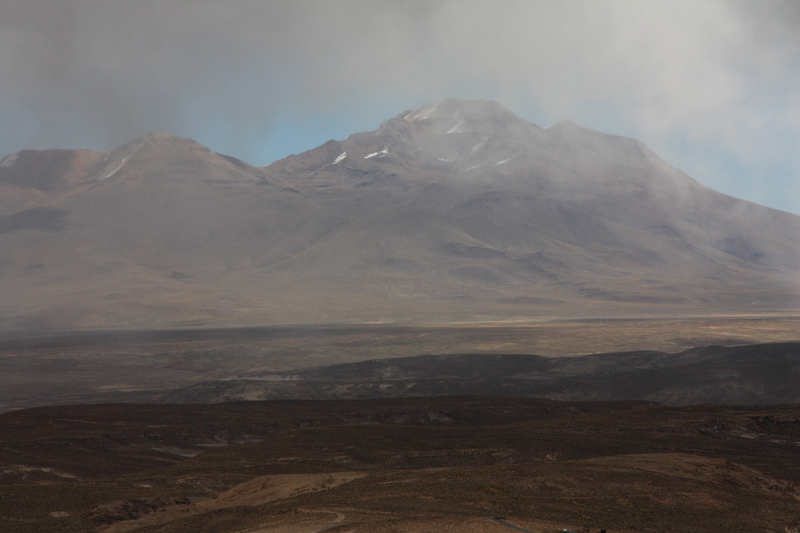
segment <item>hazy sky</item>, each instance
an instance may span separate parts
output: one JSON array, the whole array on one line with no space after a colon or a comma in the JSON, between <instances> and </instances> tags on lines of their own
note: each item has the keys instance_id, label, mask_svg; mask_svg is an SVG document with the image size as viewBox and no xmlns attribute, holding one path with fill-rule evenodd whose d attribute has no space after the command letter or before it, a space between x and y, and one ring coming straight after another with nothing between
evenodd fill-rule
<instances>
[{"instance_id":1,"label":"hazy sky","mask_svg":"<svg viewBox=\"0 0 800 533\"><path fill-rule=\"evenodd\" d=\"M597 130L638 138L675 166L709 186L732 195L800 214L800 1L630 0L586 1L354 0L350 1L62 0L1 0L0 5L0 157L24 148L73 148L110 149L154 130L191 138L215 150L259 166L357 131L377 129L381 122L405 110L449 97L496 99L524 118L545 127L564 118Z\"/></svg>"}]
</instances>

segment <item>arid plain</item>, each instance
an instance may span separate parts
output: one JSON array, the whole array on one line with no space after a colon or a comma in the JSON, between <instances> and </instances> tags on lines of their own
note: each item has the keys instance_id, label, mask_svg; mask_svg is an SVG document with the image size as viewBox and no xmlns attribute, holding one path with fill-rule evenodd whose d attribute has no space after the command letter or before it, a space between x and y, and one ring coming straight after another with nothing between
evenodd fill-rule
<instances>
[{"instance_id":1,"label":"arid plain","mask_svg":"<svg viewBox=\"0 0 800 533\"><path fill-rule=\"evenodd\" d=\"M720 317L661 320L602 320L528 324L471 324L436 326L389 326L385 325L297 327L225 328L167 331L114 331L7 334L0 338L0 410L5 410L72 403L88 403L153 401L170 392L206 381L227 380L251 374L285 371L360 361L425 355L468 354L513 354L560 357L648 350L674 353L698 346L719 345L727 346L798 341L800 317Z\"/></svg>"}]
</instances>

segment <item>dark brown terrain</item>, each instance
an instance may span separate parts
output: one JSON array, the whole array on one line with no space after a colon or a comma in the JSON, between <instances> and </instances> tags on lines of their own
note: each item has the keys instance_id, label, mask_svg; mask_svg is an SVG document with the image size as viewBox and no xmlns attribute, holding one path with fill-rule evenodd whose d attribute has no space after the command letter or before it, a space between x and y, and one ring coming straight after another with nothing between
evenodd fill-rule
<instances>
[{"instance_id":1,"label":"dark brown terrain","mask_svg":"<svg viewBox=\"0 0 800 533\"><path fill-rule=\"evenodd\" d=\"M652 351L609 353L575 357L552 358L523 354L466 354L432 355L376 360L281 372L251 372L236 378L202 383L170 393L159 399L159 403L212 403L250 399L346 399L486 395L501 395L577 401L644 400L669 405L729 404L752 405L800 403L800 342L732 347L714 346L694 348L677 354Z\"/></svg>"},{"instance_id":2,"label":"dark brown terrain","mask_svg":"<svg viewBox=\"0 0 800 533\"><path fill-rule=\"evenodd\" d=\"M448 100L399 114L371 132L358 133L259 168L213 152L191 140L154 133L108 152L54 150L13 154L0 165L0 327L7 330L186 327L332 323L480 323L563 319L795 314L800 304L800 217L726 196L703 186L666 163L639 142L586 129L567 121L545 129L527 122L495 102Z\"/></svg>"},{"instance_id":3,"label":"dark brown terrain","mask_svg":"<svg viewBox=\"0 0 800 533\"><path fill-rule=\"evenodd\" d=\"M568 403L533 399L490 397L356 401L251 402L210 405L116 405L37 408L0 415L0 527L4 531L294 532L309 533L333 526L343 532L508 531L488 518L497 517L532 531L552 532L592 525L616 532L680 532L735 531L796 532L800 526L800 406L747 407L733 406L666 407L644 402L594 402Z\"/></svg>"}]
</instances>

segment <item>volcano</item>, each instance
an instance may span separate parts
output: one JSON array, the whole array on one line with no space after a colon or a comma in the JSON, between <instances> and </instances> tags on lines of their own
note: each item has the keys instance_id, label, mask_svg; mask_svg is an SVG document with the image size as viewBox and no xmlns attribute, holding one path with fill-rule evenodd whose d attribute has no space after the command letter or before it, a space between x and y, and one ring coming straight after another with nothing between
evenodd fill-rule
<instances>
[{"instance_id":1,"label":"volcano","mask_svg":"<svg viewBox=\"0 0 800 533\"><path fill-rule=\"evenodd\" d=\"M448 100L401 113L373 131L358 133L259 168L214 152L193 141L155 133L108 152L56 150L18 152L0 160L0 325L3 329L149 327L294 323L499 321L582 318L787 313L800 308L800 217L714 192L672 167L637 140L596 132L565 120L545 129L529 123L496 102Z\"/></svg>"}]
</instances>

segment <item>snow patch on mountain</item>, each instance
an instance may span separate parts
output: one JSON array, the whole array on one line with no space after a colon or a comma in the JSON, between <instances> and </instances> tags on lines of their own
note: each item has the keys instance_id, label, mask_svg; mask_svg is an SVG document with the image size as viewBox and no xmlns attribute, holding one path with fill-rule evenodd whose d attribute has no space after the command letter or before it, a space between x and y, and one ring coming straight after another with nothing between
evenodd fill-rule
<instances>
[{"instance_id":1,"label":"snow patch on mountain","mask_svg":"<svg viewBox=\"0 0 800 533\"><path fill-rule=\"evenodd\" d=\"M484 146L489 138L490 137L486 136L471 149L469 153L471 155L475 153L477 151Z\"/></svg>"},{"instance_id":2,"label":"snow patch on mountain","mask_svg":"<svg viewBox=\"0 0 800 533\"><path fill-rule=\"evenodd\" d=\"M364 157L364 159L367 159L372 158L378 156L382 157L384 155L388 155L388 147L387 147L382 150L382 151L370 153L370 154Z\"/></svg>"},{"instance_id":3,"label":"snow patch on mountain","mask_svg":"<svg viewBox=\"0 0 800 533\"><path fill-rule=\"evenodd\" d=\"M19 156L19 153L14 153L16 154L11 154L5 157L1 160L0 161L0 167L9 167L16 161Z\"/></svg>"},{"instance_id":4,"label":"snow patch on mountain","mask_svg":"<svg viewBox=\"0 0 800 533\"><path fill-rule=\"evenodd\" d=\"M98 181L102 181L112 176L118 171L127 163L128 159L129 158L123 158L121 162L109 172L104 175L97 180Z\"/></svg>"},{"instance_id":5,"label":"snow patch on mountain","mask_svg":"<svg viewBox=\"0 0 800 533\"><path fill-rule=\"evenodd\" d=\"M439 104L430 104L408 114L403 118L411 122L419 120L426 120L430 118L434 113Z\"/></svg>"},{"instance_id":6,"label":"snow patch on mountain","mask_svg":"<svg viewBox=\"0 0 800 533\"><path fill-rule=\"evenodd\" d=\"M343 160L347 157L347 152L344 152L336 158L333 162L332 164L337 164Z\"/></svg>"},{"instance_id":7,"label":"snow patch on mountain","mask_svg":"<svg viewBox=\"0 0 800 533\"><path fill-rule=\"evenodd\" d=\"M465 122L461 121L446 132L448 134L465 132L466 130L462 129L462 127L464 123Z\"/></svg>"},{"instance_id":8,"label":"snow patch on mountain","mask_svg":"<svg viewBox=\"0 0 800 533\"><path fill-rule=\"evenodd\" d=\"M150 135L148 135L135 144L119 158L116 159L108 165L98 174L101 176L96 179L96 183L111 177L119 171L144 145L149 139Z\"/></svg>"}]
</instances>

